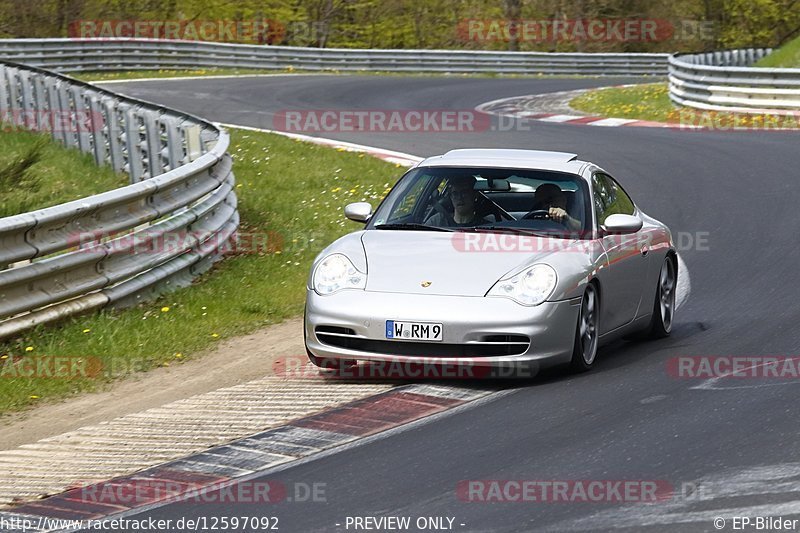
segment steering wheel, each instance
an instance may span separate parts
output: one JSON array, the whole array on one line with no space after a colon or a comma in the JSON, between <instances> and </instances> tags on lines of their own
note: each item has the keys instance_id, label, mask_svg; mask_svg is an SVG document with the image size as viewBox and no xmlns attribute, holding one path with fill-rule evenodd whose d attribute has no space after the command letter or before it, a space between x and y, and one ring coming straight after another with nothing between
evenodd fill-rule
<instances>
[{"instance_id":1,"label":"steering wheel","mask_svg":"<svg viewBox=\"0 0 800 533\"><path fill-rule=\"evenodd\" d=\"M432 205L429 211L427 211L425 216L424 223L426 224L437 214L441 215L444 220L448 220L452 219L452 214L448 212L444 206L441 201L435 201Z\"/></svg>"},{"instance_id":2,"label":"steering wheel","mask_svg":"<svg viewBox=\"0 0 800 533\"><path fill-rule=\"evenodd\" d=\"M522 217L523 220L550 220L551 218L550 213L549 215L549 210L545 209L540 209L538 210L534 210L529 212Z\"/></svg>"}]
</instances>

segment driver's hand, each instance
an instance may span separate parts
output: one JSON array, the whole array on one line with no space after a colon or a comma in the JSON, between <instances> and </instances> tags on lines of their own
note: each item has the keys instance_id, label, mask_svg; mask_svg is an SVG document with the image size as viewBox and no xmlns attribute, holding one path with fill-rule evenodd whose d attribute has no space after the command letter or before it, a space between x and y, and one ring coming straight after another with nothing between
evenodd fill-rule
<instances>
[{"instance_id":1,"label":"driver's hand","mask_svg":"<svg viewBox=\"0 0 800 533\"><path fill-rule=\"evenodd\" d=\"M552 220L559 222L563 222L567 216L567 212L563 209L559 207L549 207L549 215Z\"/></svg>"}]
</instances>

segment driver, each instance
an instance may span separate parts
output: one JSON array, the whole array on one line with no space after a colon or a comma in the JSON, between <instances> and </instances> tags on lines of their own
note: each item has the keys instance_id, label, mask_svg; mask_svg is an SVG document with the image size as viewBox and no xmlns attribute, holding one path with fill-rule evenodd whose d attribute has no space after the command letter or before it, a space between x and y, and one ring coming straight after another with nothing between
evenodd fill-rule
<instances>
[{"instance_id":1,"label":"driver","mask_svg":"<svg viewBox=\"0 0 800 533\"><path fill-rule=\"evenodd\" d=\"M442 212L435 212L426 222L426 224L436 226L454 226L458 227L467 226L473 226L487 223L489 220L481 217L477 215L478 195L474 188L477 179L473 176L458 176L450 179L448 184L449 188L449 198L454 210L451 216Z\"/></svg>"},{"instance_id":2,"label":"driver","mask_svg":"<svg viewBox=\"0 0 800 533\"><path fill-rule=\"evenodd\" d=\"M551 183L545 183L538 186L535 192L532 211L547 211L550 219L562 224L572 231L579 231L582 226L580 221L570 216L566 211L567 203L567 197L558 185Z\"/></svg>"}]
</instances>

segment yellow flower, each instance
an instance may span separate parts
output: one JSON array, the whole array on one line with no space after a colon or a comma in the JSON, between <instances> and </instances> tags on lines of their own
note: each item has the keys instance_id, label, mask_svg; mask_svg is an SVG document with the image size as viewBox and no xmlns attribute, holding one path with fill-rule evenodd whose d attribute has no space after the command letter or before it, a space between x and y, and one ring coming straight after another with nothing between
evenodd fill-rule
<instances>
[{"instance_id":1,"label":"yellow flower","mask_svg":"<svg viewBox=\"0 0 800 533\"><path fill-rule=\"evenodd\" d=\"M32 395L31 394L30 399L39 399L39 396L37 395Z\"/></svg>"},{"instance_id":2,"label":"yellow flower","mask_svg":"<svg viewBox=\"0 0 800 533\"><path fill-rule=\"evenodd\" d=\"M219 336L220 335L216 333L212 333L211 336L214 338L218 338Z\"/></svg>"},{"instance_id":3,"label":"yellow flower","mask_svg":"<svg viewBox=\"0 0 800 533\"><path fill-rule=\"evenodd\" d=\"M165 306L161 308L161 312L164 313L171 311L169 310L171 309L167 306Z\"/></svg>"},{"instance_id":4,"label":"yellow flower","mask_svg":"<svg viewBox=\"0 0 800 533\"><path fill-rule=\"evenodd\" d=\"M33 346L29 346L25 348L25 350L26 352L30 352L34 350L34 347Z\"/></svg>"},{"instance_id":5,"label":"yellow flower","mask_svg":"<svg viewBox=\"0 0 800 533\"><path fill-rule=\"evenodd\" d=\"M174 356L174 357L179 359L183 357L183 354L181 353L176 353Z\"/></svg>"},{"instance_id":6,"label":"yellow flower","mask_svg":"<svg viewBox=\"0 0 800 533\"><path fill-rule=\"evenodd\" d=\"M91 330L88 328L87 328L83 330L83 333L89 333Z\"/></svg>"}]
</instances>

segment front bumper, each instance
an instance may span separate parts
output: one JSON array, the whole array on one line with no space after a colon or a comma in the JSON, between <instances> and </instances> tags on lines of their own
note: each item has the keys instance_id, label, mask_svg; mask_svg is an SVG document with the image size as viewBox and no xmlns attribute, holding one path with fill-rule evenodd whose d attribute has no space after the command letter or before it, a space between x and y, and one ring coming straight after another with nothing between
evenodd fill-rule
<instances>
[{"instance_id":1,"label":"front bumper","mask_svg":"<svg viewBox=\"0 0 800 533\"><path fill-rule=\"evenodd\" d=\"M477 366L499 366L511 363L535 362L542 366L569 362L573 348L581 298L566 301L546 302L536 307L525 307L507 298L446 296L346 290L323 297L308 288L306 297L305 340L307 350L316 357L331 359L349 359L371 361L420 362L435 364L452 364L456 358L468 357L470 364ZM385 339L386 320L443 323L443 338L441 342L416 342ZM503 338L514 340L514 355L475 355ZM318 328L339 333L319 334ZM529 343L519 343L521 337L529 338Z\"/></svg>"}]
</instances>

